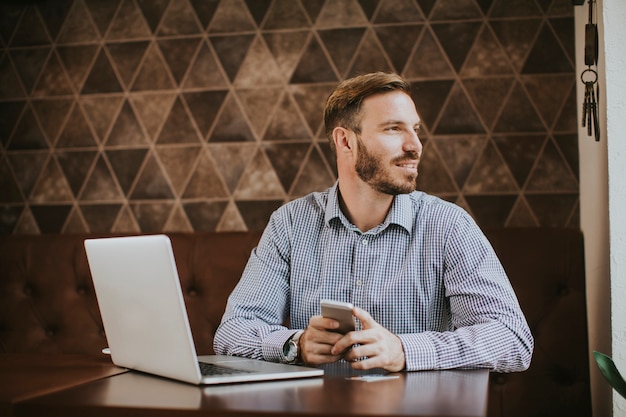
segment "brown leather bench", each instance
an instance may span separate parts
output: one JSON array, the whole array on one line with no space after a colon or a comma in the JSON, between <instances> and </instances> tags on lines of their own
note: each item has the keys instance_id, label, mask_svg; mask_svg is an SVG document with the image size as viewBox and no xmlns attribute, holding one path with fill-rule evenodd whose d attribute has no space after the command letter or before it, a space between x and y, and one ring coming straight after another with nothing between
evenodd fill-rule
<instances>
[{"instance_id":1,"label":"brown leather bench","mask_svg":"<svg viewBox=\"0 0 626 417\"><path fill-rule=\"evenodd\" d=\"M491 375L489 413L490 417L539 416L591 416L582 233L576 230L548 229L495 229L485 231L505 266L535 337L536 347L530 369L524 373ZM83 247L84 235L48 235L34 236L4 235L0 237L0 352L35 352L96 353L107 345ZM249 255L261 236L258 232L234 233L170 233L192 329L198 353L212 353L213 334L220 321L228 295L239 279Z\"/></svg>"}]
</instances>

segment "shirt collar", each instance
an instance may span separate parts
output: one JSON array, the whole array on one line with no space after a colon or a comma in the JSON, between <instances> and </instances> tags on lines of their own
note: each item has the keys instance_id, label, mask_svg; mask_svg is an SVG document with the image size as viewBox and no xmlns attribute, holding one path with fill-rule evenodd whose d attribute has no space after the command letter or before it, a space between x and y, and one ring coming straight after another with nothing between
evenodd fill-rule
<instances>
[{"instance_id":1,"label":"shirt collar","mask_svg":"<svg viewBox=\"0 0 626 417\"><path fill-rule=\"evenodd\" d=\"M413 212L414 208L410 194L400 194L395 196L390 210L383 223L373 230L384 230L391 224L395 224L400 226L407 230L410 234L413 227ZM338 180L329 190L325 214L325 223L330 226L332 219L339 219L348 229L356 228L349 221L340 209L338 191Z\"/></svg>"}]
</instances>

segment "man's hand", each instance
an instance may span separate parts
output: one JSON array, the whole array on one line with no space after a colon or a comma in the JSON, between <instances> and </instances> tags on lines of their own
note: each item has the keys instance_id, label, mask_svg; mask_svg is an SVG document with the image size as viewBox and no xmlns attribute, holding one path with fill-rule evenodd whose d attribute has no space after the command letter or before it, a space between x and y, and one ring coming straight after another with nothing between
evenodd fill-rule
<instances>
[{"instance_id":1,"label":"man's hand","mask_svg":"<svg viewBox=\"0 0 626 417\"><path fill-rule=\"evenodd\" d=\"M350 362L353 369L361 369L382 368L391 372L395 372L402 371L405 367L405 357L403 347L399 338L379 324L373 319L369 313L355 306L353 313L357 319L359 319L362 325L362 330L349 333L337 341L330 351L331 355L340 355L344 352L343 357L346 361Z\"/></svg>"},{"instance_id":2,"label":"man's hand","mask_svg":"<svg viewBox=\"0 0 626 417\"><path fill-rule=\"evenodd\" d=\"M333 346L344 336L332 330L339 328L339 323L334 320L320 316L314 316L309 319L309 324L299 339L300 346L301 358L306 365L317 365L335 362L342 358L342 353L336 354L331 353Z\"/></svg>"},{"instance_id":3,"label":"man's hand","mask_svg":"<svg viewBox=\"0 0 626 417\"><path fill-rule=\"evenodd\" d=\"M355 306L353 313L360 321L362 325L362 330L350 332L345 335L333 332L340 325L337 321L319 316L311 317L307 328L300 338L300 347L302 360L308 365L317 365L335 362L342 358L349 362L354 369L361 369L382 368L392 372L402 371L405 366L405 358L403 348L400 339L379 324L367 312Z\"/></svg>"}]
</instances>

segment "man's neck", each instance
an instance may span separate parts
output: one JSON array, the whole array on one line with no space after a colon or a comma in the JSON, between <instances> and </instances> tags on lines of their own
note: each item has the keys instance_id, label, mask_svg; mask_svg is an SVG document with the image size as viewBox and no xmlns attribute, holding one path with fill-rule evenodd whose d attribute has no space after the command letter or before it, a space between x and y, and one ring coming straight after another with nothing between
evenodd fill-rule
<instances>
[{"instance_id":1,"label":"man's neck","mask_svg":"<svg viewBox=\"0 0 626 417\"><path fill-rule=\"evenodd\" d=\"M340 180L339 183L339 202L341 210L351 223L355 225L361 232L366 232L382 223L385 219L390 209L394 199L394 196L378 192L374 190L368 185L364 183L357 186L353 184L347 185Z\"/></svg>"}]
</instances>

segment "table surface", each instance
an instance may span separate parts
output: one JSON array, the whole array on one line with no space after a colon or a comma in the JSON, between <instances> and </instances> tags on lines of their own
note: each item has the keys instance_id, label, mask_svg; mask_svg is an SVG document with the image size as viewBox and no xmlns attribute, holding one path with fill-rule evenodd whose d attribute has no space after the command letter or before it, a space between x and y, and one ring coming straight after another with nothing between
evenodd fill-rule
<instances>
[{"instance_id":1,"label":"table surface","mask_svg":"<svg viewBox=\"0 0 626 417\"><path fill-rule=\"evenodd\" d=\"M109 357L105 355L92 356L88 355L32 354L0 354L0 416L11 415L11 409L15 403L39 396L66 389L122 373L128 371L112 364Z\"/></svg>"},{"instance_id":2,"label":"table surface","mask_svg":"<svg viewBox=\"0 0 626 417\"><path fill-rule=\"evenodd\" d=\"M487 411L488 370L464 370L409 372L386 375L392 377L369 382L353 378L352 372L343 367L326 369L325 377L201 387L136 372L125 372L99 357L90 362L83 358L67 358L64 354L41 381L40 388L63 368L63 375L58 382L51 384L54 388L48 393L42 388L12 398L14 416L129 416L146 416L201 415L240 417L258 413L265 416L292 414L315 416L485 416ZM3 373L7 361L0 360L0 386L3 390L8 380ZM2 401L15 394L2 392ZM69 385L62 382L74 373ZM78 377L81 371L87 375L82 380Z\"/></svg>"}]
</instances>

